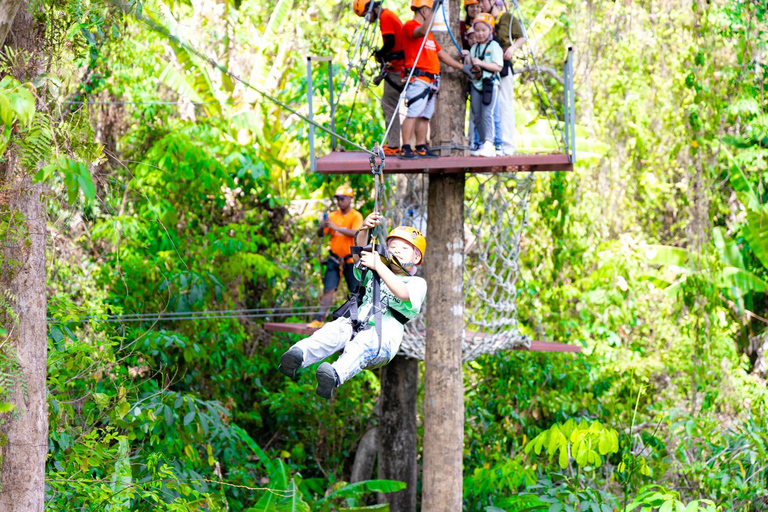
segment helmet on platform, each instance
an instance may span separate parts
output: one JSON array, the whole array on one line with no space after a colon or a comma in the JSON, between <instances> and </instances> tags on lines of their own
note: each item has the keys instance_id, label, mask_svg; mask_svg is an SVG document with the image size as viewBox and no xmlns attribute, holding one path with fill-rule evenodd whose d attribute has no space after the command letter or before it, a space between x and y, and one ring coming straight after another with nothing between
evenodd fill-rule
<instances>
[{"instance_id":1,"label":"helmet on platform","mask_svg":"<svg viewBox=\"0 0 768 512\"><path fill-rule=\"evenodd\" d=\"M415 11L423 7L433 8L434 3L433 0L411 0L411 5L410 7L412 11Z\"/></svg>"},{"instance_id":2,"label":"helmet on platform","mask_svg":"<svg viewBox=\"0 0 768 512\"><path fill-rule=\"evenodd\" d=\"M387 243L393 238L398 238L407 242L420 252L421 258L418 264L419 265L423 262L426 249L426 237L417 229L410 226L398 226L391 232L389 234L386 239Z\"/></svg>"},{"instance_id":3,"label":"helmet on platform","mask_svg":"<svg viewBox=\"0 0 768 512\"><path fill-rule=\"evenodd\" d=\"M336 190L334 197L341 196L346 196L351 198L355 196L354 195L352 187L348 185L340 185Z\"/></svg>"},{"instance_id":4,"label":"helmet on platform","mask_svg":"<svg viewBox=\"0 0 768 512\"><path fill-rule=\"evenodd\" d=\"M370 9L381 2L375 2L372 0L353 0L353 10L357 16L363 17L367 15Z\"/></svg>"},{"instance_id":5,"label":"helmet on platform","mask_svg":"<svg viewBox=\"0 0 768 512\"><path fill-rule=\"evenodd\" d=\"M472 22L473 27L475 23L481 22L486 24L493 30L495 27L495 19L491 14L487 13L481 13L476 16Z\"/></svg>"}]
</instances>

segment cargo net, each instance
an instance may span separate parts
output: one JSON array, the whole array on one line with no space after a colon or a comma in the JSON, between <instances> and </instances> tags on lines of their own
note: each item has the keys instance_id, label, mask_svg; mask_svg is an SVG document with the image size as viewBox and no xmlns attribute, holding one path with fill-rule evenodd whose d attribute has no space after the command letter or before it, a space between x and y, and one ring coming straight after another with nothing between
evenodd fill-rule
<instances>
[{"instance_id":1,"label":"cargo net","mask_svg":"<svg viewBox=\"0 0 768 512\"><path fill-rule=\"evenodd\" d=\"M466 177L464 222L465 240L464 302L465 324L463 344L463 362L471 361L484 354L491 354L504 350L530 347L530 337L520 332L516 304L520 274L519 260L522 235L528 223L528 199L535 180L534 174L495 173L491 174L471 174ZM427 237L426 180L422 175L398 175L388 181L383 192L385 211L391 228L400 225L411 225L422 231ZM424 360L426 328L424 307L421 314L408 323L400 351L404 356Z\"/></svg>"}]
</instances>

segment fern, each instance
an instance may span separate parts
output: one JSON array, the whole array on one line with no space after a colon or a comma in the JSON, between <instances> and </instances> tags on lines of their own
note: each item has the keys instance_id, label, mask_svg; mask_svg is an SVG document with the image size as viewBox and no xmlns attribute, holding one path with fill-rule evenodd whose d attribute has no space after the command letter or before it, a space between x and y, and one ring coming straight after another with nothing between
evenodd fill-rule
<instances>
[{"instance_id":1,"label":"fern","mask_svg":"<svg viewBox=\"0 0 768 512\"><path fill-rule=\"evenodd\" d=\"M20 160L22 168L29 172L36 170L40 163L46 161L50 158L53 146L54 137L49 117L39 113L35 117L30 129L25 132L18 142Z\"/></svg>"}]
</instances>

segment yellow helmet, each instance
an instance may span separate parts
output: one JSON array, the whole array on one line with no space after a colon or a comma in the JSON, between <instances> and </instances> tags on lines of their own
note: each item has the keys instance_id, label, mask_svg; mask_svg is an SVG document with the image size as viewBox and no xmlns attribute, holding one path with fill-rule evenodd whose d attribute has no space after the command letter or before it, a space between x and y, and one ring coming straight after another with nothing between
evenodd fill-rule
<instances>
[{"instance_id":1,"label":"yellow helmet","mask_svg":"<svg viewBox=\"0 0 768 512\"><path fill-rule=\"evenodd\" d=\"M411 0L411 5L410 7L412 11L415 11L422 7L427 7L431 9L433 6L433 0Z\"/></svg>"},{"instance_id":2,"label":"yellow helmet","mask_svg":"<svg viewBox=\"0 0 768 512\"><path fill-rule=\"evenodd\" d=\"M417 229L410 226L398 226L391 232L389 234L386 239L387 244L391 238L398 238L407 242L417 249L421 254L421 259L418 265L423 264L426 248L426 237Z\"/></svg>"},{"instance_id":3,"label":"yellow helmet","mask_svg":"<svg viewBox=\"0 0 768 512\"><path fill-rule=\"evenodd\" d=\"M340 185L336 190L334 197L339 196L343 196L354 197L354 195L352 187L348 185Z\"/></svg>"},{"instance_id":4,"label":"yellow helmet","mask_svg":"<svg viewBox=\"0 0 768 512\"><path fill-rule=\"evenodd\" d=\"M481 22L487 24L493 30L495 27L495 19L491 14L487 13L481 13L476 16L472 22L473 27L475 23Z\"/></svg>"}]
</instances>

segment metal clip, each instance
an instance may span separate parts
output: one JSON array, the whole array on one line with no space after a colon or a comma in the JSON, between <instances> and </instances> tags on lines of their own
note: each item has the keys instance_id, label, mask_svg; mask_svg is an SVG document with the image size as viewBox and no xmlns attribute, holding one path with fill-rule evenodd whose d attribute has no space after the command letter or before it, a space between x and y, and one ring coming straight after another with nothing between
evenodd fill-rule
<instances>
[{"instance_id":1,"label":"metal clip","mask_svg":"<svg viewBox=\"0 0 768 512\"><path fill-rule=\"evenodd\" d=\"M376 143L375 144L371 151L373 153L369 156L369 160L372 174L376 176L380 175L383 171L385 164L385 154L382 148Z\"/></svg>"}]
</instances>

